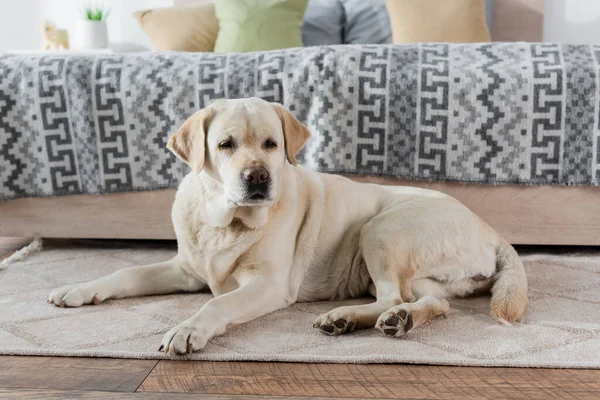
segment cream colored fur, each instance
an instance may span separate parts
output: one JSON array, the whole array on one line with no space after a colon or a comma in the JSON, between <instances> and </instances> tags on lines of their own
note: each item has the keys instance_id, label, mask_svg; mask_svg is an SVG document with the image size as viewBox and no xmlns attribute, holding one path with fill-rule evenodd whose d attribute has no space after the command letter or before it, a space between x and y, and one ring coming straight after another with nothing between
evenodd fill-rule
<instances>
[{"instance_id":1,"label":"cream colored fur","mask_svg":"<svg viewBox=\"0 0 600 400\"><path fill-rule=\"evenodd\" d=\"M253 98L219 101L191 117L169 141L168 147L193 168L180 185L172 210L172 218L178 242L178 255L171 260L153 265L130 268L91 282L59 288L50 294L49 302L59 306L74 307L116 298L199 290L208 287L215 296L194 315L167 333L161 345L165 352L181 354L202 349L211 338L224 332L228 326L245 322L297 302L350 298L370 294L377 299L371 304L337 308L317 318L314 326L327 334L335 335L361 328L375 327L392 336L399 336L448 310L447 296L466 296L480 292L492 291L492 315L502 322L513 323L522 316L526 304L527 284L522 264L513 248L492 229L458 201L439 192L409 187L396 187L357 183L342 177L318 173L295 165L295 156L309 136L307 129L281 106ZM270 175L269 193L261 200L252 199L243 177L244 170L263 166ZM268 148L268 140L275 141L276 147Z\"/></svg>"}]
</instances>

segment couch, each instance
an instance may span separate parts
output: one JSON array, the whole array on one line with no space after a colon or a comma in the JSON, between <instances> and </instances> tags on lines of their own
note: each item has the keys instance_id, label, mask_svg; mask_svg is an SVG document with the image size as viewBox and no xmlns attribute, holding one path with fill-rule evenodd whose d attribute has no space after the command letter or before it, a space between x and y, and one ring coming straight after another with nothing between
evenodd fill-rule
<instances>
[{"instance_id":1,"label":"couch","mask_svg":"<svg viewBox=\"0 0 600 400\"><path fill-rule=\"evenodd\" d=\"M173 239L169 212L175 188L188 169L164 148L169 136L190 114L216 99L255 96L286 105L314 134L298 158L304 166L325 172L343 174L361 181L429 187L446 192L461 200L514 244L600 245L600 159L598 106L600 99L598 84L600 47L518 43L487 43L483 44L442 44L325 46L265 52L230 54L151 53L95 56L0 56L0 236Z\"/></svg>"}]
</instances>

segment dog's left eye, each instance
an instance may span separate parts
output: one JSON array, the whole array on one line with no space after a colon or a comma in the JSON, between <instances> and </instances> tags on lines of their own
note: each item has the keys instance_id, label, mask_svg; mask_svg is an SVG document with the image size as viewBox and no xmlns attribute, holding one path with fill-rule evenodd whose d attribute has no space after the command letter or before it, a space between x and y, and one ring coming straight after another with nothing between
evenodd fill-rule
<instances>
[{"instance_id":1,"label":"dog's left eye","mask_svg":"<svg viewBox=\"0 0 600 400\"><path fill-rule=\"evenodd\" d=\"M268 149L276 148L277 147L277 143L274 141L270 139L265 142L265 147Z\"/></svg>"},{"instance_id":2,"label":"dog's left eye","mask_svg":"<svg viewBox=\"0 0 600 400\"><path fill-rule=\"evenodd\" d=\"M219 144L219 148L224 149L229 149L233 148L233 142L230 140L225 140Z\"/></svg>"}]
</instances>

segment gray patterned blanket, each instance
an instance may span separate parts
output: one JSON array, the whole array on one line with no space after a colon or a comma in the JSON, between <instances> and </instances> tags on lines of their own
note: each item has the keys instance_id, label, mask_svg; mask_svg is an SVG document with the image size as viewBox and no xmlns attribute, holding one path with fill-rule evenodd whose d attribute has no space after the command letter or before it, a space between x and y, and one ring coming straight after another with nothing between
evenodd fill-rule
<instances>
[{"instance_id":1,"label":"gray patterned blanket","mask_svg":"<svg viewBox=\"0 0 600 400\"><path fill-rule=\"evenodd\" d=\"M600 181L599 107L600 103L600 47L543 44L497 44L453 45L444 44L316 47L243 54L216 54L154 53L96 56L32 56L0 55L0 201L20 197L144 190L175 187L188 169L164 148L169 136L189 115L216 99L255 96L284 104L314 133L298 160L315 170L421 179L498 184L504 183L598 185Z\"/></svg>"}]
</instances>

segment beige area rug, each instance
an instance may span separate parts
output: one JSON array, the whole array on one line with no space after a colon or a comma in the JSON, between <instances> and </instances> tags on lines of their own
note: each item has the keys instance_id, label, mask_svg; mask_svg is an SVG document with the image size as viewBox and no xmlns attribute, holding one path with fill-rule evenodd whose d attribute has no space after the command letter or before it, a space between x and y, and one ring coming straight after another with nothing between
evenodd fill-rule
<instances>
[{"instance_id":1,"label":"beige area rug","mask_svg":"<svg viewBox=\"0 0 600 400\"><path fill-rule=\"evenodd\" d=\"M566 367L600 368L600 251L567 255L531 254L523 256L530 284L530 302L523 323L510 327L499 324L489 317L489 299L485 297L452 301L449 313L399 339L388 337L373 329L338 337L328 337L311 327L317 315L342 304L372 301L367 299L344 302L327 302L298 304L229 330L223 335L212 340L203 351L182 358L201 360L241 360L355 363L413 363L488 366ZM184 294L109 301L99 305L70 309L58 308L45 303L49 292L56 286L98 278L121 268L160 261L175 254L175 246L165 245L87 241L76 245L46 244L43 251L10 265L0 275L0 354L84 356L131 358L164 358L157 350L164 333L193 314L210 298L210 294Z\"/></svg>"}]
</instances>

